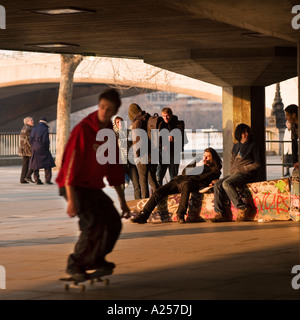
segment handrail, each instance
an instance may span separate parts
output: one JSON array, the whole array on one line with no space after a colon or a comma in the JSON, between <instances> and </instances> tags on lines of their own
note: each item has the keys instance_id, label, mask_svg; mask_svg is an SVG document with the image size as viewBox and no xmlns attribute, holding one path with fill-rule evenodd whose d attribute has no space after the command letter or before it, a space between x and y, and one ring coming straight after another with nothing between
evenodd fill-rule
<instances>
[{"instance_id":1,"label":"handrail","mask_svg":"<svg viewBox=\"0 0 300 320\"><path fill-rule=\"evenodd\" d=\"M15 156L19 156L19 147L20 133L12 132L0 132L0 157ZM290 141L272 140L266 140L266 143L281 143L281 159L282 159L281 163L266 163L266 166L282 166L282 173L284 173L284 167L290 165L290 163L284 163L284 154L283 147L284 143L290 143ZM50 152L54 157L56 153L56 133L49 133L50 145ZM210 134L203 132L204 136L208 139L208 144L211 144ZM216 134L216 132L210 132L208 133Z\"/></svg>"},{"instance_id":2,"label":"handrail","mask_svg":"<svg viewBox=\"0 0 300 320\"><path fill-rule=\"evenodd\" d=\"M5 133L0 133L0 157L15 156L19 156L19 151L20 133L4 132ZM49 133L50 147L50 151L53 156L55 156L56 152L56 133Z\"/></svg>"}]
</instances>

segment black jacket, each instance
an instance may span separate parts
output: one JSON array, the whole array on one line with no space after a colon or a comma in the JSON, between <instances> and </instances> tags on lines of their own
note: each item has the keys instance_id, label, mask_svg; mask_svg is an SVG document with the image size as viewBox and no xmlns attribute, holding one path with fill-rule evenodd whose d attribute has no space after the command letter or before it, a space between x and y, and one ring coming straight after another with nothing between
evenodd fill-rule
<instances>
[{"instance_id":1,"label":"black jacket","mask_svg":"<svg viewBox=\"0 0 300 320\"><path fill-rule=\"evenodd\" d=\"M231 174L238 172L248 173L255 175L259 172L258 171L262 164L260 152L259 148L254 141L248 141L244 143L239 142L233 145L230 170Z\"/></svg>"},{"instance_id":2,"label":"black jacket","mask_svg":"<svg viewBox=\"0 0 300 320\"><path fill-rule=\"evenodd\" d=\"M298 161L298 124L294 123L292 125L292 131L291 135L292 141L292 150L293 164L297 163Z\"/></svg>"},{"instance_id":3,"label":"black jacket","mask_svg":"<svg viewBox=\"0 0 300 320\"><path fill-rule=\"evenodd\" d=\"M191 191L198 191L198 190L209 186L213 180L216 180L220 178L221 172L220 170L214 170L209 166L205 165L202 167L196 167L193 171L196 169L197 171L201 170L202 172L198 174L190 174L194 172L190 172L189 174L180 175L173 178L171 181L175 181L179 184L189 182L190 184Z\"/></svg>"}]
</instances>

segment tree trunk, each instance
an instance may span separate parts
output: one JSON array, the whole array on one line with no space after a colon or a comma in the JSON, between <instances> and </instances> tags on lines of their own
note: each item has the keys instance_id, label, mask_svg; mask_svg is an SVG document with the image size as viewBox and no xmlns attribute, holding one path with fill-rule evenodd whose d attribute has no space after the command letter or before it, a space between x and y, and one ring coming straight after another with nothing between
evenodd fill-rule
<instances>
[{"instance_id":1,"label":"tree trunk","mask_svg":"<svg viewBox=\"0 0 300 320\"><path fill-rule=\"evenodd\" d=\"M65 146L70 134L70 124L71 106L73 87L73 80L75 71L78 66L83 58L81 55L61 54L61 77L58 97L57 108L57 124L56 151L56 165L58 169L60 168L63 154Z\"/></svg>"}]
</instances>

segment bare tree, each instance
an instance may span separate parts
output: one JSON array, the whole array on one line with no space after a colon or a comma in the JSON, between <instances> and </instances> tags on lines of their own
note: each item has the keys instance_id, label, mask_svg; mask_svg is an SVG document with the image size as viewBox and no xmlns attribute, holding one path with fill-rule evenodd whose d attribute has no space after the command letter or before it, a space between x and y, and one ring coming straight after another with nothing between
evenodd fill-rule
<instances>
[{"instance_id":1,"label":"bare tree","mask_svg":"<svg viewBox=\"0 0 300 320\"><path fill-rule=\"evenodd\" d=\"M64 149L70 133L70 123L71 105L73 88L73 84L74 74L76 69L82 60L83 58L81 55L63 54L61 56L61 75L57 106L57 127L56 150L56 164L57 168L60 168Z\"/></svg>"}]
</instances>

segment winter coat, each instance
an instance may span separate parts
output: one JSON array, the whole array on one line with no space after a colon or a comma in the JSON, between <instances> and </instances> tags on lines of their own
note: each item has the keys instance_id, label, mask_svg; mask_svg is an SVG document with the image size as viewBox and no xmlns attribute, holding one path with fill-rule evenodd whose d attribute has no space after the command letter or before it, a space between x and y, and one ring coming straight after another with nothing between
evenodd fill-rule
<instances>
[{"instance_id":1,"label":"winter coat","mask_svg":"<svg viewBox=\"0 0 300 320\"><path fill-rule=\"evenodd\" d=\"M33 127L27 124L25 124L22 129L20 133L19 153L19 155L25 157L23 156L29 157L33 154L32 153L30 141L30 134Z\"/></svg>"},{"instance_id":2,"label":"winter coat","mask_svg":"<svg viewBox=\"0 0 300 320\"><path fill-rule=\"evenodd\" d=\"M118 144L119 148L121 163L125 164L129 163L134 164L134 156L132 146L132 133L130 129L124 130L122 130L120 135L120 130L117 125L115 121L117 119L114 119L112 123L113 123L113 129L115 133L118 140Z\"/></svg>"},{"instance_id":3,"label":"winter coat","mask_svg":"<svg viewBox=\"0 0 300 320\"><path fill-rule=\"evenodd\" d=\"M140 111L135 117L131 125L131 130L140 129L144 130L145 132L145 141L142 141L142 144L148 143L148 163L152 162L151 161L151 142L149 138L148 139L147 128L147 124L150 117L150 114L145 112L146 111ZM141 155L140 151L141 150L136 148L135 144L140 140L140 137L137 137L137 141L133 141L133 147L135 159L136 158L143 156L147 156L145 155Z\"/></svg>"},{"instance_id":4,"label":"winter coat","mask_svg":"<svg viewBox=\"0 0 300 320\"><path fill-rule=\"evenodd\" d=\"M298 124L294 123L292 125L291 131L292 129L291 139L292 137L292 148L293 164L297 163L298 161Z\"/></svg>"},{"instance_id":5,"label":"winter coat","mask_svg":"<svg viewBox=\"0 0 300 320\"><path fill-rule=\"evenodd\" d=\"M188 140L185 131L185 125L184 121L180 120L179 121L177 115L173 115L168 123L164 121L161 122L159 126L159 130L166 129L170 132L174 129L179 129L181 132L181 139L182 137L181 144L181 151L185 150L184 149L184 145L188 143ZM177 142L175 139L175 141L168 142L170 143L164 147L168 147L169 144L170 146L170 156L174 158L174 145L180 141ZM160 152L164 152L168 149L162 149L162 139L160 139ZM176 135L175 138L176 140Z\"/></svg>"},{"instance_id":6,"label":"winter coat","mask_svg":"<svg viewBox=\"0 0 300 320\"><path fill-rule=\"evenodd\" d=\"M43 168L50 168L55 167L55 163L53 158L49 150L50 143L49 136L48 125L44 123L40 122L39 125L33 128L30 135L30 140L32 151L32 156L29 165L30 169L37 170Z\"/></svg>"},{"instance_id":7,"label":"winter coat","mask_svg":"<svg viewBox=\"0 0 300 320\"><path fill-rule=\"evenodd\" d=\"M232 174L238 172L249 173L247 174L257 175L258 171L262 164L261 159L260 152L259 148L255 142L251 141L248 141L244 143L239 142L234 145L232 151L231 166L230 173Z\"/></svg>"}]
</instances>

